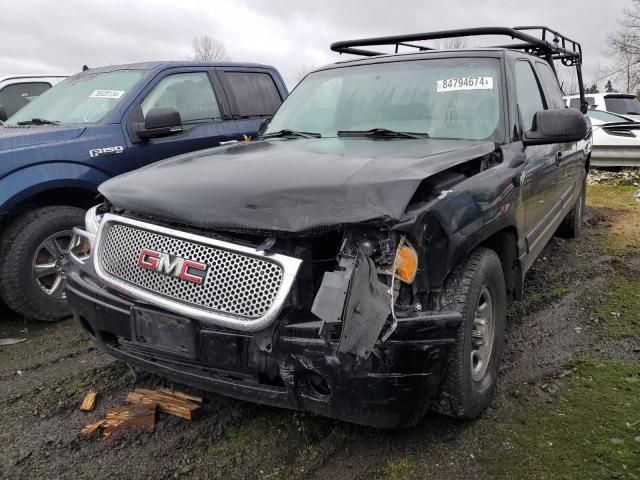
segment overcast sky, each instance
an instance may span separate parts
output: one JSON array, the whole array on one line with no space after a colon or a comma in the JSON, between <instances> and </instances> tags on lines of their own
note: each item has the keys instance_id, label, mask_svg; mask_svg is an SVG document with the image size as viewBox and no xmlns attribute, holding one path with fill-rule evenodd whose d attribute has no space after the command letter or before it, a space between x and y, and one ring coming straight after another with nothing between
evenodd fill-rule
<instances>
[{"instance_id":1,"label":"overcast sky","mask_svg":"<svg viewBox=\"0 0 640 480\"><path fill-rule=\"evenodd\" d=\"M606 33L616 28L616 21L624 7L631 4L631 0L573 0L569 1L553 0L518 1L510 0L322 0L61 0L0 0L0 18L2 22L2 41L0 45L0 74L61 72L74 74L83 64L98 66L148 60L184 59L190 54L192 37L208 35L223 42L232 60L257 62L274 65L281 71L290 87L295 85L300 70L333 62L339 57L328 50L331 42L344 39L477 26L547 25L581 42L585 58L585 81L593 80L597 67L609 67L605 42Z\"/></svg>"}]
</instances>

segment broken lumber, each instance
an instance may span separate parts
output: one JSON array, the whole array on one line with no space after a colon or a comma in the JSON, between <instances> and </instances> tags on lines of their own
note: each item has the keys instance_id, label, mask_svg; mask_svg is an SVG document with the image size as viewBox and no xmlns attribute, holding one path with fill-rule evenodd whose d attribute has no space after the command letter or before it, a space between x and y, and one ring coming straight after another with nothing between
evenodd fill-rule
<instances>
[{"instance_id":1,"label":"broken lumber","mask_svg":"<svg viewBox=\"0 0 640 480\"><path fill-rule=\"evenodd\" d=\"M127 398L127 402L133 404L146 406L157 405L160 412L170 414L188 420L193 420L201 411L201 398L179 392L175 392L168 389L153 390L142 388L138 388L128 394Z\"/></svg>"},{"instance_id":2,"label":"broken lumber","mask_svg":"<svg viewBox=\"0 0 640 480\"><path fill-rule=\"evenodd\" d=\"M91 411L95 408L97 393L94 389L90 389L86 395L80 407L80 410L89 412Z\"/></svg>"},{"instance_id":3,"label":"broken lumber","mask_svg":"<svg viewBox=\"0 0 640 480\"><path fill-rule=\"evenodd\" d=\"M99 421L89 424L82 428L83 429L79 432L83 435L87 435L88 436L92 434L101 427L103 426L106 421L104 420L99 420Z\"/></svg>"},{"instance_id":4,"label":"broken lumber","mask_svg":"<svg viewBox=\"0 0 640 480\"><path fill-rule=\"evenodd\" d=\"M156 421L156 406L151 407L145 406L133 405L128 406L113 408L107 411L106 418L87 425L79 432L83 435L89 436L100 429L104 438L109 437L114 431L132 426L140 426L145 427L154 425Z\"/></svg>"}]
</instances>

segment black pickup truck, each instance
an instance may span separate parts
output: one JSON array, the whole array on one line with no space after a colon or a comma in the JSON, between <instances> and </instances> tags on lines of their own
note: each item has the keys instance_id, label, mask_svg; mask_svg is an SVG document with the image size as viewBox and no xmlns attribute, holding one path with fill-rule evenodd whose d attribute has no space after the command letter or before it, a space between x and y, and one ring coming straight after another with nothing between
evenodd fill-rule
<instances>
[{"instance_id":1,"label":"black pickup truck","mask_svg":"<svg viewBox=\"0 0 640 480\"><path fill-rule=\"evenodd\" d=\"M105 182L99 189L106 201L87 212L85 229L75 229L66 290L71 309L86 331L103 349L131 365L183 383L242 399L384 428L415 425L429 408L460 418L476 418L489 403L495 389L505 334L505 312L509 302L521 296L525 274L556 230L572 237L580 232L591 146L591 128L583 111L565 108L554 63L575 67L581 84L581 45L545 27L495 27L357 40L332 44L333 51L367 57L326 66L306 76L254 141L174 157ZM517 41L511 46L443 51L427 49L422 41L472 35L505 35ZM368 47L393 46L397 53L386 55Z\"/></svg>"}]
</instances>

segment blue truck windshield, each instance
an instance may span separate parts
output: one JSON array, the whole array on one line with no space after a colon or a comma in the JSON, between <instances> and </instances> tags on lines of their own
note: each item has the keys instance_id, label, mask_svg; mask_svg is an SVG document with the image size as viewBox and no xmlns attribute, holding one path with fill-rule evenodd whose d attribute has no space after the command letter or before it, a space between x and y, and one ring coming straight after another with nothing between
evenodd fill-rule
<instances>
[{"instance_id":1,"label":"blue truck windshield","mask_svg":"<svg viewBox=\"0 0 640 480\"><path fill-rule=\"evenodd\" d=\"M493 137L501 125L500 100L501 83L499 62L494 59L449 58L416 61L394 62L331 69L311 74L294 90L273 118L265 134L286 130L317 133L325 137L335 137L342 131L364 131L379 129L426 134L433 138L449 138L479 140Z\"/></svg>"},{"instance_id":2,"label":"blue truck windshield","mask_svg":"<svg viewBox=\"0 0 640 480\"><path fill-rule=\"evenodd\" d=\"M100 121L117 106L127 93L138 81L142 77L142 72L137 70L122 70L112 72L89 74L84 74L66 79L43 94L10 117L6 123L13 125L31 122L35 119L48 122L64 124L77 124L96 123Z\"/></svg>"}]
</instances>

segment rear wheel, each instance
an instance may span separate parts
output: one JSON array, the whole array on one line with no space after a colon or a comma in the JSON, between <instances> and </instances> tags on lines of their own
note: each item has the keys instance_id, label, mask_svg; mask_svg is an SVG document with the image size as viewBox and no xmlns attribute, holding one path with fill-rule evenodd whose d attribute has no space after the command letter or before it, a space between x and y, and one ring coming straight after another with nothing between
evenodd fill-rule
<instances>
[{"instance_id":1,"label":"rear wheel","mask_svg":"<svg viewBox=\"0 0 640 480\"><path fill-rule=\"evenodd\" d=\"M0 244L0 297L12 310L29 318L45 321L56 321L69 314L64 291L65 277L62 265L68 253L71 240L73 227L83 225L84 211L79 208L64 206L52 206L29 211L16 219L6 231Z\"/></svg>"},{"instance_id":2,"label":"rear wheel","mask_svg":"<svg viewBox=\"0 0 640 480\"><path fill-rule=\"evenodd\" d=\"M583 184L578 198L573 208L569 212L562 222L557 232L562 236L568 238L579 238L582 229L582 225L586 195L586 179Z\"/></svg>"},{"instance_id":3,"label":"rear wheel","mask_svg":"<svg viewBox=\"0 0 640 480\"><path fill-rule=\"evenodd\" d=\"M451 350L435 409L444 414L460 418L475 418L489 405L495 391L504 342L507 303L504 277L500 260L494 251L482 247L475 250L464 264L458 266L450 275L438 300L439 309L459 312L462 316L462 320L455 343Z\"/></svg>"}]
</instances>

